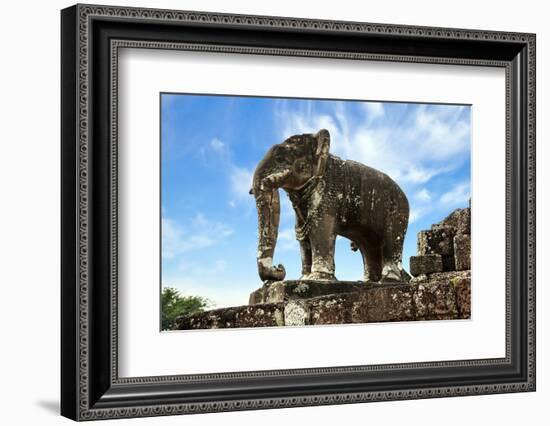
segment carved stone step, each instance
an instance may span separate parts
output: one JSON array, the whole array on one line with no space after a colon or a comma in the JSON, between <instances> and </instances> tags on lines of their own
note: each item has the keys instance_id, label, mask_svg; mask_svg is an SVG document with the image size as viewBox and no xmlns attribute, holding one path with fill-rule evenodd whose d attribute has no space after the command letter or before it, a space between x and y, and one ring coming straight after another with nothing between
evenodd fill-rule
<instances>
[{"instance_id":1,"label":"carved stone step","mask_svg":"<svg viewBox=\"0 0 550 426\"><path fill-rule=\"evenodd\" d=\"M428 320L470 319L470 278L465 273L460 276L449 276L437 281L403 284L367 284L359 282L341 282L329 283L297 281L276 282L266 288L268 293L261 293L268 302L242 306L218 309L180 317L176 321L178 330L198 329L316 325ZM264 286L252 294L258 295L260 290L266 290Z\"/></svg>"},{"instance_id":2,"label":"carved stone step","mask_svg":"<svg viewBox=\"0 0 550 426\"><path fill-rule=\"evenodd\" d=\"M251 293L249 300L250 305L262 303L277 303L294 299L302 299L334 294L356 292L363 290L370 285L362 281L336 281L332 282L309 280L289 280L285 281L278 281L269 283Z\"/></svg>"}]
</instances>

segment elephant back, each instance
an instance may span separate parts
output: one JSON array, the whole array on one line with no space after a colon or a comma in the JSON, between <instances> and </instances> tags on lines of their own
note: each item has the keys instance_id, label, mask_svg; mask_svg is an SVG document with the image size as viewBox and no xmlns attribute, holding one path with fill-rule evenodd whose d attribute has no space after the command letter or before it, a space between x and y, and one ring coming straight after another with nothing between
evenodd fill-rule
<instances>
[{"instance_id":1,"label":"elephant back","mask_svg":"<svg viewBox=\"0 0 550 426\"><path fill-rule=\"evenodd\" d=\"M345 214L347 219L363 223L386 223L385 218L393 213L398 211L405 212L408 219L409 206L407 198L403 191L395 181L385 173L376 169L355 161L348 160L344 162L343 172L344 174Z\"/></svg>"}]
</instances>

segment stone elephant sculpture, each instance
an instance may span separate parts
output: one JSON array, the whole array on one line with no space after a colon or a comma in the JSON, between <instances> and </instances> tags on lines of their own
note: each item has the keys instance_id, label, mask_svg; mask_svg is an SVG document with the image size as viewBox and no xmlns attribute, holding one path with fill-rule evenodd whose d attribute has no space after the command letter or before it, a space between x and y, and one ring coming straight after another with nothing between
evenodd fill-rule
<instances>
[{"instance_id":1,"label":"stone elephant sculpture","mask_svg":"<svg viewBox=\"0 0 550 426\"><path fill-rule=\"evenodd\" d=\"M280 214L280 202L278 189L282 188L288 194L296 215L296 236L300 243L302 266L302 279L332 281L336 280L334 258L336 236L341 235L351 240L351 249L360 251L363 259L365 281L378 282L407 282L411 278L402 266L402 251L409 218L409 206L407 198L398 185L386 174L355 161L345 161L329 153L330 133L324 129L315 134L294 135L270 148L255 170L251 192L255 197L257 207L259 236L257 262L260 278L264 281L283 280L286 274L284 266L272 264L277 239Z\"/></svg>"}]
</instances>

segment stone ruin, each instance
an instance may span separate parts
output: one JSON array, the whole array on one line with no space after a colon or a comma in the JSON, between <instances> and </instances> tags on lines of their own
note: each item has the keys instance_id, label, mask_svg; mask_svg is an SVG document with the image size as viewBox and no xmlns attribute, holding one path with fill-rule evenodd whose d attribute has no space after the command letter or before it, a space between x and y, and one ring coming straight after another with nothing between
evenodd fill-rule
<instances>
[{"instance_id":1,"label":"stone ruin","mask_svg":"<svg viewBox=\"0 0 550 426\"><path fill-rule=\"evenodd\" d=\"M216 309L180 317L176 321L176 330L198 329L287 326L433 320L470 319L471 305L470 207L456 210L430 229L418 232L418 254L410 258L410 271L414 278L408 283L383 284L360 281L335 281L330 283L312 280L280 281L266 282L262 287L251 293L248 305Z\"/></svg>"},{"instance_id":2,"label":"stone ruin","mask_svg":"<svg viewBox=\"0 0 550 426\"><path fill-rule=\"evenodd\" d=\"M438 273L470 270L470 248L471 244L470 219L470 208L455 210L447 217L439 223L432 225L431 230L419 231L417 245L418 255L410 257L410 273L420 281L427 280L433 274Z\"/></svg>"}]
</instances>

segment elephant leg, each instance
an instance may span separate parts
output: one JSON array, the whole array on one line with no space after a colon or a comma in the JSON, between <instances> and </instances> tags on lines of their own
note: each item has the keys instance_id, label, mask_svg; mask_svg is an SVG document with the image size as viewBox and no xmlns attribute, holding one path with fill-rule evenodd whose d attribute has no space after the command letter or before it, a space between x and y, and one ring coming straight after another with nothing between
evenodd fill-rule
<instances>
[{"instance_id":1,"label":"elephant leg","mask_svg":"<svg viewBox=\"0 0 550 426\"><path fill-rule=\"evenodd\" d=\"M334 274L335 270L334 256L336 235L335 230L335 219L328 216L320 220L317 225L310 230L309 237L312 257L311 272L307 279L317 280L334 281L337 279Z\"/></svg>"},{"instance_id":2,"label":"elephant leg","mask_svg":"<svg viewBox=\"0 0 550 426\"><path fill-rule=\"evenodd\" d=\"M374 244L364 243L359 246L363 258L364 270L364 280L368 282L376 282L380 281L381 277L382 269L382 248L380 244Z\"/></svg>"},{"instance_id":3,"label":"elephant leg","mask_svg":"<svg viewBox=\"0 0 550 426\"><path fill-rule=\"evenodd\" d=\"M386 228L382 254L383 260L381 282L406 282L410 281L411 277L402 267L402 256L405 232L398 232L394 233L391 226Z\"/></svg>"},{"instance_id":4,"label":"elephant leg","mask_svg":"<svg viewBox=\"0 0 550 426\"><path fill-rule=\"evenodd\" d=\"M308 239L300 241L301 260L302 264L302 275L300 279L304 280L305 279L310 279L309 277L311 273L312 263L312 256L311 245Z\"/></svg>"}]
</instances>

